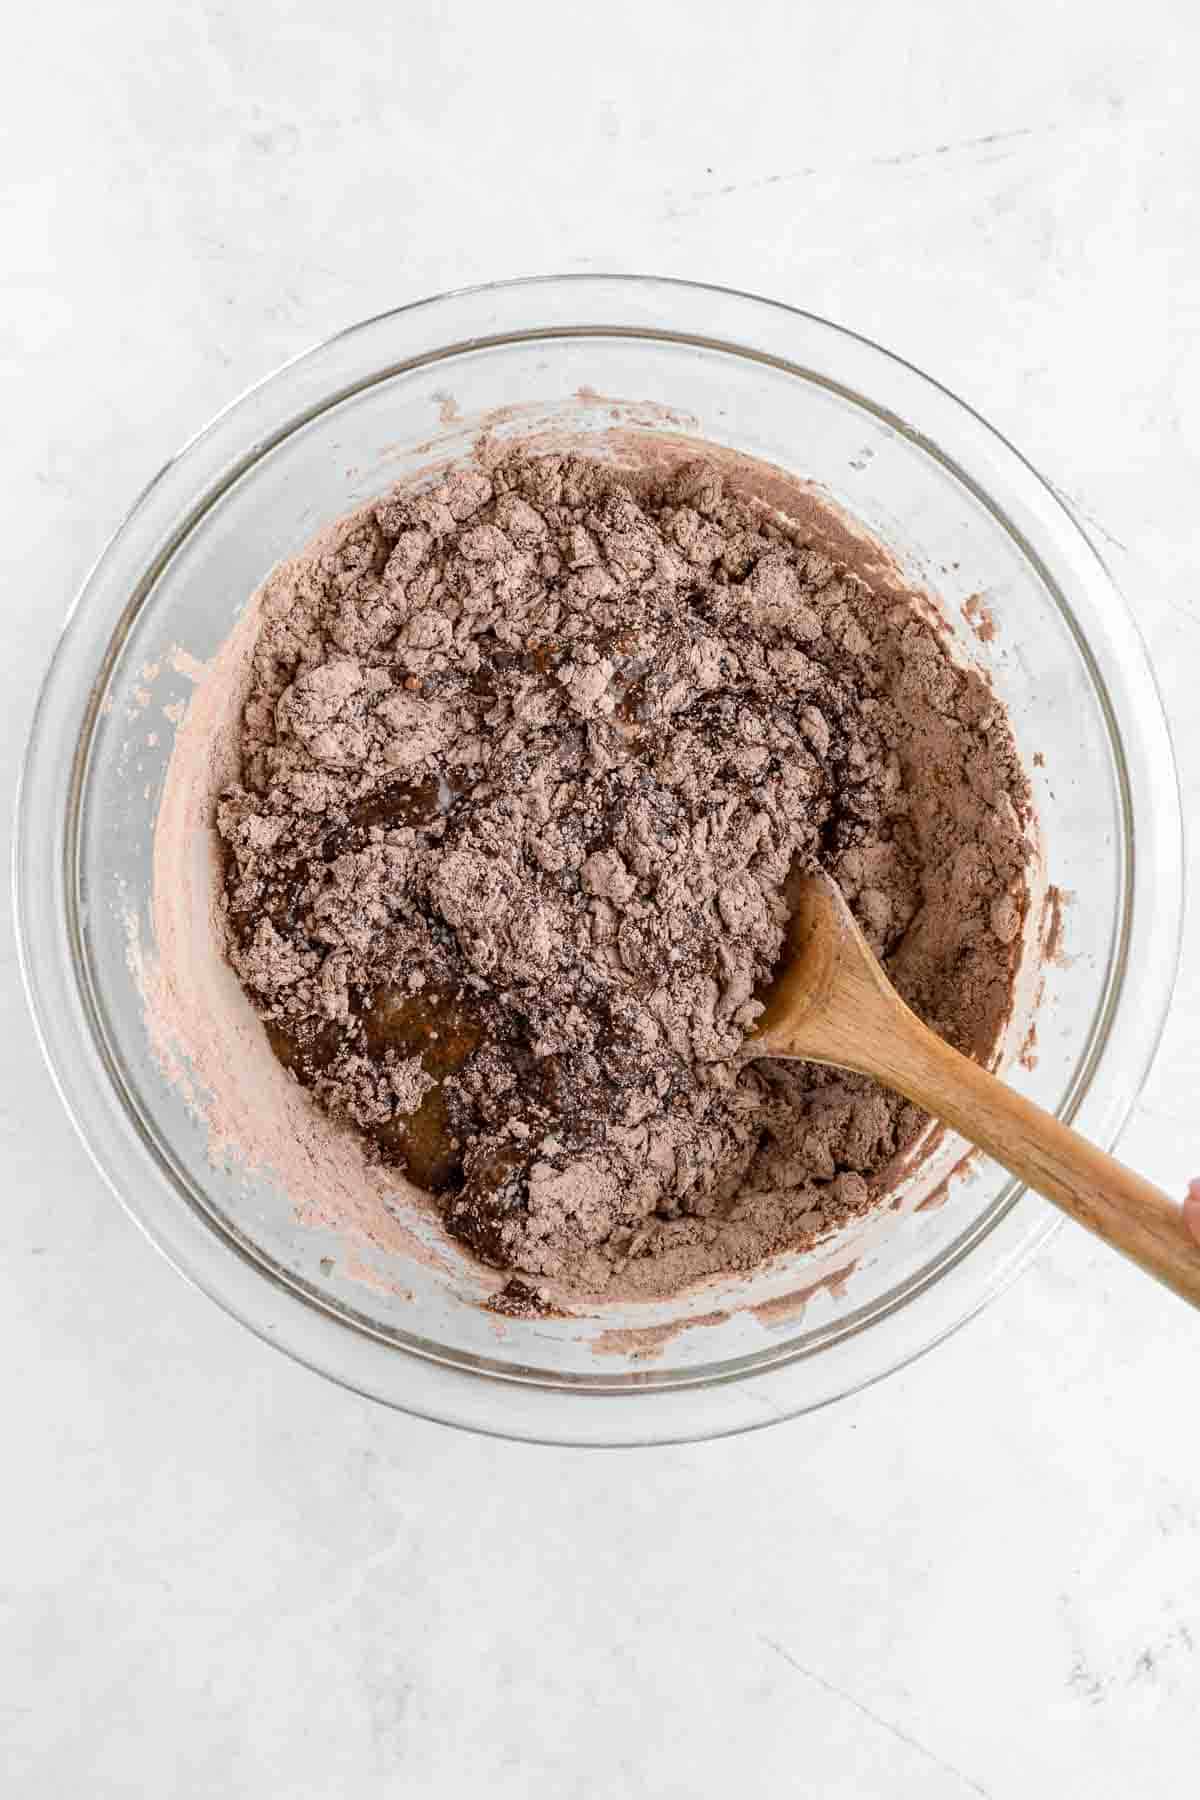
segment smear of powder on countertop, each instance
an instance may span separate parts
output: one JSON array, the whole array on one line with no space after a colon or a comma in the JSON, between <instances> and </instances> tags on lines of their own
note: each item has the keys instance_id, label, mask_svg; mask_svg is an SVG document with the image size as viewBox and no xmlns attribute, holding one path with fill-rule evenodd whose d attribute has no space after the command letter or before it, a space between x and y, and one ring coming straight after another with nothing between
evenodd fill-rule
<instances>
[{"instance_id":1,"label":"smear of powder on countertop","mask_svg":"<svg viewBox=\"0 0 1200 1800\"><path fill-rule=\"evenodd\" d=\"M329 1109L394 1150L433 1092L465 1153L467 1188L441 1201L453 1229L496 1263L592 1291L661 1292L813 1242L876 1199L921 1128L920 1114L861 1079L789 1064L738 1068L735 1056L780 941L779 885L794 852L831 867L901 990L941 1031L986 1059L1004 1022L1027 896L1029 798L1004 716L983 679L956 663L916 601L886 600L699 466L646 483L583 460L514 459L361 509L272 576L227 658L224 723L192 788L192 833L207 835L213 791L223 789L222 832L236 857L228 892L234 961L271 1030ZM430 985L458 996L465 1018L487 1028L463 1064L434 1081L421 1057L398 1054L373 1025ZM275 1155L287 1133L355 1146L344 1179L362 1187L361 1138L332 1126L274 1064ZM228 702L231 679L248 698L240 743ZM388 1185L377 1169L373 1200L357 1192L360 1223Z\"/></svg>"}]
</instances>

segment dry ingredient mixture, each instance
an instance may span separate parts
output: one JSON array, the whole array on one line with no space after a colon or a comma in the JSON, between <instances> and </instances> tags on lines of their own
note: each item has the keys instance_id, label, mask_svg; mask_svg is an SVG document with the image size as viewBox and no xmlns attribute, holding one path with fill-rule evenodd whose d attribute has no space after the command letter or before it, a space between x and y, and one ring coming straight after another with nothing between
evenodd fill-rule
<instances>
[{"instance_id":1,"label":"dry ingredient mixture","mask_svg":"<svg viewBox=\"0 0 1200 1800\"><path fill-rule=\"evenodd\" d=\"M710 464L639 477L587 458L513 454L489 467L464 465L424 492L399 492L352 516L267 582L243 725L241 782L219 799L227 952L280 1058L328 1112L356 1125L381 1157L434 1197L449 1230L491 1264L575 1289L660 1292L809 1243L880 1196L923 1127L923 1115L866 1080L799 1064L738 1061L782 941L781 887L793 858L831 871L903 995L938 1031L985 1059L1005 1022L1027 896L1029 792L1004 715L984 679L953 660L936 622L916 603L882 599L765 507L730 494Z\"/></svg>"}]
</instances>

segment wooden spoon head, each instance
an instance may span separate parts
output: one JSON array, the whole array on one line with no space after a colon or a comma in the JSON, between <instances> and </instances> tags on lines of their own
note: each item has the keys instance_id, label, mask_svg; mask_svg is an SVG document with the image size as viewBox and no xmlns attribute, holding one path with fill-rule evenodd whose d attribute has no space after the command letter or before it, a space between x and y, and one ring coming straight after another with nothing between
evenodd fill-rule
<instances>
[{"instance_id":1,"label":"wooden spoon head","mask_svg":"<svg viewBox=\"0 0 1200 1800\"><path fill-rule=\"evenodd\" d=\"M744 1057L795 1057L873 1076L949 1125L1192 1303L1200 1308L1200 1257L1177 1202L1119 1164L940 1039L911 1012L888 982L835 885L822 875L802 875L789 882L790 923L779 972L764 997L765 1011L743 1050Z\"/></svg>"},{"instance_id":2,"label":"wooden spoon head","mask_svg":"<svg viewBox=\"0 0 1200 1800\"><path fill-rule=\"evenodd\" d=\"M850 1067L859 1066L853 1047L857 1028L868 1023L863 1013L903 1008L861 932L836 884L824 873L793 870L784 888L790 918L780 961L773 982L762 996L766 1007L745 1046L745 1056L793 1056Z\"/></svg>"}]
</instances>

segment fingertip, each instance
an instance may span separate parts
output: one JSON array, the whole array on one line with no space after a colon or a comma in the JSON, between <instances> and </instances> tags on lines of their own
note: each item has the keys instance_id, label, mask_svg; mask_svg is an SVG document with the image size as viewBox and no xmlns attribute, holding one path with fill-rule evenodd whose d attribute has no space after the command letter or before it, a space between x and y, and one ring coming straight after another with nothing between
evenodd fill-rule
<instances>
[{"instance_id":1,"label":"fingertip","mask_svg":"<svg viewBox=\"0 0 1200 1800\"><path fill-rule=\"evenodd\" d=\"M1195 1238L1200 1242L1200 1177L1189 1182L1188 1190L1183 1209L1185 1223Z\"/></svg>"}]
</instances>

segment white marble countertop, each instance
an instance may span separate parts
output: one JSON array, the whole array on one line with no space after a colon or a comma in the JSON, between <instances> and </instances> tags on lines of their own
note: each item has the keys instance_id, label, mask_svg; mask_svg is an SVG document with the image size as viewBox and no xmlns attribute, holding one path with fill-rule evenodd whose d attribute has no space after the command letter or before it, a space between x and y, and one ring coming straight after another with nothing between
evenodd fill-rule
<instances>
[{"instance_id":1,"label":"white marble countertop","mask_svg":"<svg viewBox=\"0 0 1200 1800\"><path fill-rule=\"evenodd\" d=\"M0 1788L7 1797L488 1796L686 1799L737 1790L851 1800L1194 1793L1200 1729L1200 1331L1196 1317L1071 1228L1002 1300L946 1347L854 1401L748 1439L653 1453L579 1453L478 1441L359 1402L264 1347L177 1279L113 1203L72 1134L35 1050L7 929L0 938L0 1380L9 1452L0 1571ZM4 655L0 659L0 755L6 811L39 675L70 593L140 485L214 409L291 353L354 319L457 283L546 269L637 268L748 287L835 317L928 368L987 415L1072 499L1137 609L1172 714L1188 812L1200 802L1200 114L1194 100L1200 28L1187 0L1017 0L1005 7L862 0L855 8L659 3L378 6L377 0L155 0L102 9L71 1L27 10L3 60ZM1200 1165L1200 932L1193 912L1173 1020L1123 1154L1173 1190Z\"/></svg>"}]
</instances>

